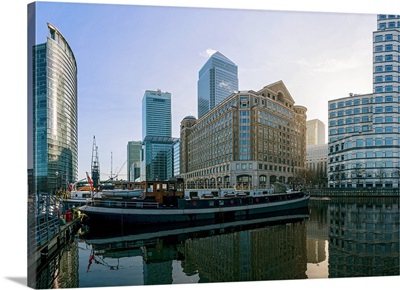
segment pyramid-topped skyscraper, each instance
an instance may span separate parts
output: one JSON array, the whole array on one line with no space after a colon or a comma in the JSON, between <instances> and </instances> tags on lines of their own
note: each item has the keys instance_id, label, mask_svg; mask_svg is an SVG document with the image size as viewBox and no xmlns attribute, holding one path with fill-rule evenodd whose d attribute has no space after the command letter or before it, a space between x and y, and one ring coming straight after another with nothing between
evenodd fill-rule
<instances>
[{"instance_id":1,"label":"pyramid-topped skyscraper","mask_svg":"<svg viewBox=\"0 0 400 290\"><path fill-rule=\"evenodd\" d=\"M198 89L198 119L203 116L227 97L236 91L238 91L238 66L221 53L217 51L211 56L200 70L199 72Z\"/></svg>"}]
</instances>

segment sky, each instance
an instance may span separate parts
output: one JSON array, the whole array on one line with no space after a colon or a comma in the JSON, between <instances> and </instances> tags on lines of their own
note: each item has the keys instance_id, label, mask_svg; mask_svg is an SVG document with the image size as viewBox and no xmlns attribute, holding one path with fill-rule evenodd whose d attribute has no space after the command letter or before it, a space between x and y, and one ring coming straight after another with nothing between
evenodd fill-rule
<instances>
[{"instance_id":1,"label":"sky","mask_svg":"<svg viewBox=\"0 0 400 290\"><path fill-rule=\"evenodd\" d=\"M197 73L206 60L203 54L208 49L219 50L239 66L239 89L258 89L280 79L285 83L296 103L309 107L308 117L326 120L326 101L353 93L371 92L371 57L361 55L371 53L372 45L370 41L376 20L365 15L380 13L400 14L399 0L301 0L249 0L243 1L217 0L116 0L112 3L146 5L155 6L159 5L228 9L297 11L304 16L301 21L275 14L277 18L252 11L247 15L226 16L215 23L212 35L204 36L207 31L200 28L212 26L210 21L198 11L193 15L175 20L152 12L146 19L146 32L143 23L134 22L133 17L120 23L118 29L111 27L111 14L97 16L99 24L106 24L102 30L77 16L82 15L81 9L70 11L53 11L47 15L48 20L38 19L38 30L43 31L37 42L45 42L47 21L58 27L71 45L78 61L79 111L79 176L90 168L92 139L95 134L100 153L101 171L110 172L110 152L113 151L115 166L121 166L125 157L127 140L141 139L139 110L143 90L159 88L172 93L174 125L183 116L190 114L197 115L196 91ZM2 85L1 128L1 179L5 204L0 212L2 231L8 235L1 240L4 260L0 282L2 289L26 289L26 232L27 138L27 5L31 0L5 1L0 10ZM246 286L262 289L269 286L293 286L299 289L346 289L350 286L367 289L396 285L400 282L400 276L383 278L311 280L258 283L229 283L229 289L241 289ZM360 84L361 75L352 74L350 79L342 82L341 74L324 75L319 64L326 62L338 69L355 63L366 58L366 69L362 72L364 85ZM336 21L328 17L331 13L362 14L359 22L354 26L350 26L351 20L343 20L347 25L344 30L334 27L328 27L309 16L308 11L324 13L321 20ZM97 65L95 60L102 58L102 48L110 45L110 41L104 37L98 41L99 46L93 48L91 41L99 31L105 35L106 31L115 33L113 48L121 45L114 55L129 54L126 59L115 58ZM353 52L354 60L344 56L347 50L343 48L356 45L362 49ZM173 63L166 72L159 62L166 59ZM153 68L151 78L144 77L143 70ZM111 3L105 0L86 0L85 3ZM159 21L159 28L150 35L150 28ZM83 62L85 58L93 62L92 69ZM145 61L148 66L140 66L140 71L136 70L140 61ZM106 89L110 84L111 75L115 79L114 86ZM309 30L305 33L299 28L306 24ZM122 113L104 109L118 107ZM95 105L89 106L85 100L95 100ZM158 32L168 28L175 28L173 32ZM336 41L326 42L333 35L337 36ZM195 30L189 30L196 22L199 28ZM95 119L99 121L95 130L92 124ZM114 135L107 135L107 130L114 129ZM337 43L342 45L336 51L332 49ZM209 289L214 285L195 285ZM310 67L308 71L298 71L302 67ZM122 124L118 116L127 116ZM348 42L349 34L357 37ZM256 51L264 54L255 59ZM146 58L147 51L152 52L151 57ZM108 70L109 76L99 76ZM228 25L226 19L236 22ZM244 24L251 25L246 32ZM137 31L135 38L131 35L132 31ZM221 42L218 35L225 35ZM257 18L251 19L251 15L257 14ZM146 289L135 285L135 289ZM83 2L65 0L62 2ZM351 33L357 27L358 33ZM136 55L139 48L142 55ZM115 286L106 289L120 289ZM100 111L96 115L90 111Z\"/></svg>"},{"instance_id":2,"label":"sky","mask_svg":"<svg viewBox=\"0 0 400 290\"><path fill-rule=\"evenodd\" d=\"M307 120L318 119L324 122L328 131L327 108L328 100L345 97L350 93L372 93L372 33L376 28L376 14L362 13L307 12L289 11L272 11L251 9L170 7L117 4L95 4L38 2L36 10L36 44L44 43L48 34L47 21L58 28L70 45L75 55L78 71L78 159L79 179L84 178L86 170L90 172L94 136L99 156L101 179L105 180L112 174L119 173L118 178L126 179L127 173L125 162L127 154L127 142L135 140L143 140L141 129L141 103L145 90L158 90L170 92L172 96L172 136L178 138L180 121L187 115L197 116L197 88L198 72L213 52L219 51L235 63L238 67L239 90L257 90L282 79L297 104L307 107Z\"/></svg>"}]
</instances>

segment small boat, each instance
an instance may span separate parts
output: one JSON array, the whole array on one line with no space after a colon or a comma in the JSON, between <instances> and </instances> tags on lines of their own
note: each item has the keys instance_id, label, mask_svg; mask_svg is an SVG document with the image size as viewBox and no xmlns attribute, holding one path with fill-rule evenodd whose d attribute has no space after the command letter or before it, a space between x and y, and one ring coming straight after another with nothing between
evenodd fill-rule
<instances>
[{"instance_id":1,"label":"small boat","mask_svg":"<svg viewBox=\"0 0 400 290\"><path fill-rule=\"evenodd\" d=\"M271 190L260 189L256 190L216 189L184 189L183 179L175 179L168 181L147 181L143 183L141 192L136 191L136 196L104 195L100 198L94 198L87 201L86 205L79 208L86 218L81 221L90 226L103 226L107 224L125 225L150 224L183 223L202 221L223 222L238 219L258 218L267 213L285 211L308 207L309 195L306 191L295 191L276 193Z\"/></svg>"}]
</instances>

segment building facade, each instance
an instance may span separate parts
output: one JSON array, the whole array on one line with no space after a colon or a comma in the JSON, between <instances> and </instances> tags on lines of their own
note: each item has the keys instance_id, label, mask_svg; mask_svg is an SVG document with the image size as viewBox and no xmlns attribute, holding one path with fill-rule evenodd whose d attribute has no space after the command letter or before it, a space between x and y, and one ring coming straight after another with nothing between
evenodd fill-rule
<instances>
[{"instance_id":1,"label":"building facade","mask_svg":"<svg viewBox=\"0 0 400 290\"><path fill-rule=\"evenodd\" d=\"M400 78L400 55L399 51L400 41L400 15L377 15L377 31L373 32L373 94L357 95L352 94L348 97L330 101L329 106L329 187L392 188L399 188L400 164L399 160L400 138L399 126L400 118L400 109L399 104L400 90L399 86Z\"/></svg>"},{"instance_id":2,"label":"building facade","mask_svg":"<svg viewBox=\"0 0 400 290\"><path fill-rule=\"evenodd\" d=\"M141 141L129 141L127 145L127 177L128 181L132 182L136 180L136 179L140 177L140 155L142 143Z\"/></svg>"},{"instance_id":3,"label":"building facade","mask_svg":"<svg viewBox=\"0 0 400 290\"><path fill-rule=\"evenodd\" d=\"M307 128L306 143L307 147L309 145L319 145L326 144L325 139L325 124L321 121L318 119L314 119L313 120L309 120L306 122Z\"/></svg>"},{"instance_id":4,"label":"building facade","mask_svg":"<svg viewBox=\"0 0 400 290\"><path fill-rule=\"evenodd\" d=\"M45 43L33 46L33 100L32 104L33 112L33 175L35 192L41 191L54 193L58 190L67 188L68 183L76 181L78 173L78 133L77 110L77 64L72 50L65 38L57 28L48 23L49 34Z\"/></svg>"},{"instance_id":5,"label":"building facade","mask_svg":"<svg viewBox=\"0 0 400 290\"><path fill-rule=\"evenodd\" d=\"M140 172L142 181L168 180L174 176L174 164L173 145L178 141L176 138L166 137L161 137L149 136L144 139L142 147L141 156L141 167Z\"/></svg>"},{"instance_id":6,"label":"building facade","mask_svg":"<svg viewBox=\"0 0 400 290\"><path fill-rule=\"evenodd\" d=\"M238 90L238 66L219 52L215 52L207 61L199 71L198 88L198 117L200 118L231 94Z\"/></svg>"},{"instance_id":7,"label":"building facade","mask_svg":"<svg viewBox=\"0 0 400 290\"><path fill-rule=\"evenodd\" d=\"M173 175L173 145L176 141L176 138L172 138L171 94L167 92L161 92L161 90L153 91L147 90L143 96L142 105L142 135L143 139L140 158L140 178L142 181L159 180L165 180L170 179Z\"/></svg>"},{"instance_id":8,"label":"building facade","mask_svg":"<svg viewBox=\"0 0 400 290\"><path fill-rule=\"evenodd\" d=\"M198 119L192 118L185 118L181 123L181 173L190 188L226 188L230 187L249 188L270 188L274 182L290 183L297 172L305 168L306 156L306 146L305 142L306 128L306 107L295 105L292 97L282 81L278 81L258 91L242 91L231 95L202 117Z\"/></svg>"},{"instance_id":9,"label":"building facade","mask_svg":"<svg viewBox=\"0 0 400 290\"><path fill-rule=\"evenodd\" d=\"M154 91L146 90L142 100L142 136L143 140L148 136L171 137L172 133L172 124L171 101L171 94L167 92L161 92L161 90Z\"/></svg>"}]
</instances>

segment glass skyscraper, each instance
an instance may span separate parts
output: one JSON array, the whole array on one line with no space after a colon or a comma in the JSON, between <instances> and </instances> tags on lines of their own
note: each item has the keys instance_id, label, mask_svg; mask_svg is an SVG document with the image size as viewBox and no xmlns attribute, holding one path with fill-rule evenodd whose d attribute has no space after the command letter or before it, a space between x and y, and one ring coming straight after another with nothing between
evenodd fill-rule
<instances>
[{"instance_id":1,"label":"glass skyscraper","mask_svg":"<svg viewBox=\"0 0 400 290\"><path fill-rule=\"evenodd\" d=\"M78 171L78 134L77 111L77 64L72 50L59 30L51 24L48 24L49 33L46 43L35 45L32 52L33 74L33 98L32 102L33 116L33 172L35 191L55 193L57 189L66 189L68 182L76 182Z\"/></svg>"},{"instance_id":2,"label":"glass skyscraper","mask_svg":"<svg viewBox=\"0 0 400 290\"><path fill-rule=\"evenodd\" d=\"M377 15L377 30L373 32L373 93L362 95L352 94L348 97L329 101L329 187L388 188L399 188L400 164L400 130L399 126L400 118L400 70L399 66L400 58L399 48L400 44L400 15Z\"/></svg>"},{"instance_id":3,"label":"glass skyscraper","mask_svg":"<svg viewBox=\"0 0 400 290\"><path fill-rule=\"evenodd\" d=\"M173 175L173 143L177 141L171 137L172 133L171 102L171 94L167 92L161 92L161 90L153 91L147 90L143 96L142 105L142 134L143 140L141 154L141 160L140 177L142 181L159 180L165 180L171 178Z\"/></svg>"},{"instance_id":4,"label":"glass skyscraper","mask_svg":"<svg viewBox=\"0 0 400 290\"><path fill-rule=\"evenodd\" d=\"M171 98L171 94L167 92L161 92L161 90L154 91L146 90L142 100L142 138L144 139L148 136L171 137L172 133Z\"/></svg>"},{"instance_id":5,"label":"glass skyscraper","mask_svg":"<svg viewBox=\"0 0 400 290\"><path fill-rule=\"evenodd\" d=\"M200 118L212 109L227 97L238 90L238 66L219 52L215 52L206 62L199 72L198 89L198 118Z\"/></svg>"}]
</instances>

